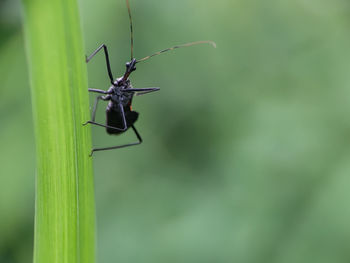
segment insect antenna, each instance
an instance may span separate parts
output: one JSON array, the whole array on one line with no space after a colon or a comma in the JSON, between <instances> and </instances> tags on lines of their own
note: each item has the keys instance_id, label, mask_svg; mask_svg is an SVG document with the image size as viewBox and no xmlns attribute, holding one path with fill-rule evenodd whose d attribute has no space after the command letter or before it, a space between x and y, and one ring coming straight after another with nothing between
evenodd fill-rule
<instances>
[{"instance_id":1,"label":"insect antenna","mask_svg":"<svg viewBox=\"0 0 350 263\"><path fill-rule=\"evenodd\" d=\"M184 43L186 44L179 45L169 48L159 51L151 55L145 57L136 61L136 63L144 61L154 56L156 56L166 52L169 51L173 50L178 48L187 47L200 44L209 44L216 48L216 43L212 41L195 41L197 42Z\"/></svg>"},{"instance_id":2,"label":"insect antenna","mask_svg":"<svg viewBox=\"0 0 350 263\"><path fill-rule=\"evenodd\" d=\"M127 7L128 11L129 18L130 28L130 34L131 50L131 61L133 58L133 45L134 47L133 40L133 31L132 20L130 8L129 0L126 0Z\"/></svg>"}]
</instances>

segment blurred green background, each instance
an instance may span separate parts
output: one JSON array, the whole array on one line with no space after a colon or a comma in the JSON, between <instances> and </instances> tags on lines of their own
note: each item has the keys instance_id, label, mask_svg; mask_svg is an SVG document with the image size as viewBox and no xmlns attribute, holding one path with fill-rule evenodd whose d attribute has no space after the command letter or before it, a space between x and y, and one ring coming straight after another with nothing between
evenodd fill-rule
<instances>
[{"instance_id":1,"label":"blurred green background","mask_svg":"<svg viewBox=\"0 0 350 263\"><path fill-rule=\"evenodd\" d=\"M131 0L134 29L136 59L173 45L198 40L215 40L217 49L204 45L176 50L139 64L131 79L135 88L162 87L160 92L134 98L133 108L141 113L136 125L144 140L142 146L96 153L94 159L97 212L98 262L180 262L185 263L240 262L244 263L267 262L289 263L302 262L350 262L350 220L350 102L350 5L348 1L302 0L287 1L269 0L222 0L218 1L200 0L185 1ZM21 25L21 10L18 1L0 0L0 263L32 262L35 168L35 155L29 84ZM121 75L129 58L129 23L124 0L81 0L80 4L86 51L90 53L102 43L108 45L114 75ZM88 65L89 87L106 89L109 85L102 53ZM136 140L131 132L121 136L108 136L103 129L93 128L94 146L115 145ZM97 117L101 122L105 116L101 106Z\"/></svg>"}]
</instances>

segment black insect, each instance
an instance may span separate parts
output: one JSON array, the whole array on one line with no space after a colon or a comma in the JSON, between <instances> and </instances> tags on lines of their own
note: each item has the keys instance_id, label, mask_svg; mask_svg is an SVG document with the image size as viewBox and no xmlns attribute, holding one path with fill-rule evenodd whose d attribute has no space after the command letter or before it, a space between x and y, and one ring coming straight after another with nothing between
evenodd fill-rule
<instances>
[{"instance_id":1,"label":"black insect","mask_svg":"<svg viewBox=\"0 0 350 263\"><path fill-rule=\"evenodd\" d=\"M141 95L160 90L157 88L133 88L130 82L129 77L132 72L136 70L136 64L157 55L174 49L199 44L207 43L216 47L215 43L211 41L198 41L176 46L162 50L144 58L137 60L133 57L133 31L131 14L129 2L130 1L126 0L129 17L131 37L131 61L126 63L126 71L122 77L114 79L111 69L107 47L104 43L96 49L90 56L86 58L87 64L100 50L104 50L108 75L110 79L111 85L107 91L98 89L87 89L91 92L99 93L105 95L101 95L96 98L92 113L92 119L83 124L84 125L88 124L88 123L106 128L107 133L116 135L126 131L131 127L136 135L138 141L133 143L116 146L100 148L93 148L91 152L90 156L96 151L108 150L121 148L140 144L143 141L134 124L138 118L139 113L132 110L131 104L134 95ZM106 125L94 122L98 103L100 100L109 101L106 111Z\"/></svg>"}]
</instances>

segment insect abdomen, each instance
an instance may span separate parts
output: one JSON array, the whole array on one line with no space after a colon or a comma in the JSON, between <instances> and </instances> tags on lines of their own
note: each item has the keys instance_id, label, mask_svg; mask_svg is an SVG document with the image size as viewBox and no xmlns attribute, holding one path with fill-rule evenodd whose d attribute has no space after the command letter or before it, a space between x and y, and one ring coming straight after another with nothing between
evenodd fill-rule
<instances>
[{"instance_id":1,"label":"insect abdomen","mask_svg":"<svg viewBox=\"0 0 350 263\"><path fill-rule=\"evenodd\" d=\"M123 120L122 116L120 112L115 110L112 108L108 108L106 112L106 125L108 126L115 127L121 129L125 128L124 127ZM124 108L125 117L127 126L127 130L130 126L134 124L138 118L139 113L131 110L127 108ZM125 132L125 131L118 130L110 128L106 128L107 133L112 134L119 134Z\"/></svg>"}]
</instances>

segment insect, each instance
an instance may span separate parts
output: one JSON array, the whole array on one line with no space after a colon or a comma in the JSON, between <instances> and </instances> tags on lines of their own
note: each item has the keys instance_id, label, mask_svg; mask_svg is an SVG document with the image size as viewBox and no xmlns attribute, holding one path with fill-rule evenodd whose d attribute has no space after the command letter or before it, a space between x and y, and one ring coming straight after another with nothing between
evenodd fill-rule
<instances>
[{"instance_id":1,"label":"insect","mask_svg":"<svg viewBox=\"0 0 350 263\"><path fill-rule=\"evenodd\" d=\"M105 44L100 45L90 56L86 57L86 63L88 63L99 51L104 50L107 70L111 85L107 91L98 89L88 89L89 92L103 94L96 97L92 113L92 119L82 125L90 124L105 127L108 134L117 135L125 132L130 128L133 130L138 140L137 142L120 145L116 146L99 148L93 148L90 155L97 151L110 150L136 145L142 143L142 139L134 124L138 118L139 114L138 112L132 110L132 102L134 95L142 95L153 92L158 91L160 88L133 88L129 79L131 73L136 70L136 64L144 61L152 57L174 49L207 43L215 47L217 45L211 41L200 41L187 43L162 50L138 60L133 57L133 28L129 0L126 0L129 18L130 28L131 60L126 63L126 71L121 77L114 79L110 64L108 50ZM107 101L109 102L106 109L106 125L95 122L97 106L100 100Z\"/></svg>"}]
</instances>

